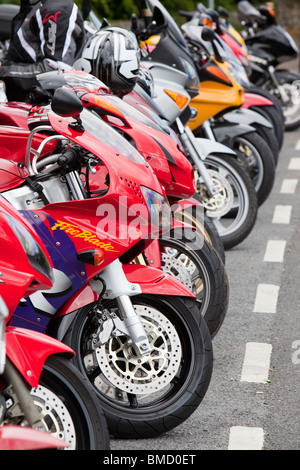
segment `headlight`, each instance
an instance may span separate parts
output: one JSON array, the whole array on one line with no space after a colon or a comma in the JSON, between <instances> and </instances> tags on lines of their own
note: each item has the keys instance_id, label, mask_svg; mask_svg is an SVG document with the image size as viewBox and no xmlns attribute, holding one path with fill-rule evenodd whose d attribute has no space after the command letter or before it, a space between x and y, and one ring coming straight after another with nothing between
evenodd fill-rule
<instances>
[{"instance_id":1,"label":"headlight","mask_svg":"<svg viewBox=\"0 0 300 470\"><path fill-rule=\"evenodd\" d=\"M190 63L185 59L183 57L179 57L180 60L184 68L186 73L189 77L189 81L187 85L188 88L194 90L199 91L200 87L200 82L196 68Z\"/></svg>"},{"instance_id":2,"label":"headlight","mask_svg":"<svg viewBox=\"0 0 300 470\"><path fill-rule=\"evenodd\" d=\"M149 218L151 226L151 233L157 232L157 228L161 231L166 231L170 229L172 224L172 215L170 206L168 200L158 193L152 190L145 187L141 186L141 189L149 211Z\"/></svg>"},{"instance_id":3,"label":"headlight","mask_svg":"<svg viewBox=\"0 0 300 470\"><path fill-rule=\"evenodd\" d=\"M241 86L245 87L249 86L249 81L245 71L243 67L240 67L236 68L235 66L232 66L228 68L228 71L233 79Z\"/></svg>"},{"instance_id":4,"label":"headlight","mask_svg":"<svg viewBox=\"0 0 300 470\"><path fill-rule=\"evenodd\" d=\"M251 61L245 57L241 55L239 55L239 59L242 64L243 68L244 67L247 78L251 75ZM249 83L250 85L250 82Z\"/></svg>"},{"instance_id":5,"label":"headlight","mask_svg":"<svg viewBox=\"0 0 300 470\"><path fill-rule=\"evenodd\" d=\"M5 318L6 318L8 314L8 310L5 303L0 295L0 375L2 375L4 370L6 359L5 338Z\"/></svg>"},{"instance_id":6,"label":"headlight","mask_svg":"<svg viewBox=\"0 0 300 470\"><path fill-rule=\"evenodd\" d=\"M8 216L5 216L10 226L16 235L20 242L23 248L32 267L49 279L52 283L53 279L53 274L52 269L47 258L44 253L42 249L36 241L24 227L20 223Z\"/></svg>"}]
</instances>

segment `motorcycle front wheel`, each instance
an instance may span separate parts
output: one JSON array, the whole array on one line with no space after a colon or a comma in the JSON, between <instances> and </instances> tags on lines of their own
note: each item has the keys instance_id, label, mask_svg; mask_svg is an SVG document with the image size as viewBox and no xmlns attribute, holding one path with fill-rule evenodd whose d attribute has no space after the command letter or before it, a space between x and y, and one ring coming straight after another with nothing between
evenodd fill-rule
<instances>
[{"instance_id":1,"label":"motorcycle front wheel","mask_svg":"<svg viewBox=\"0 0 300 470\"><path fill-rule=\"evenodd\" d=\"M289 71L283 70L276 70L275 75L278 82L283 88L289 99L287 103L283 103L278 90L276 89L271 81L268 81L264 86L266 89L277 97L281 104L284 117L284 127L285 131L291 131L300 128L300 106L299 89L300 73L298 80L293 75L291 78Z\"/></svg>"},{"instance_id":2,"label":"motorcycle front wheel","mask_svg":"<svg viewBox=\"0 0 300 470\"><path fill-rule=\"evenodd\" d=\"M134 308L140 316L152 349L151 353L141 357L136 354L128 337L116 333L109 338L105 344L93 348L94 341L105 328L106 322L112 319L111 315L118 315L117 305L115 301L103 301L106 312L106 320L92 304L79 310L64 339L76 352L75 360L77 366L93 386L103 408L111 435L121 438L144 438L153 437L170 430L181 424L197 409L205 395L211 379L213 363L212 341L205 321L193 299L169 296L140 295L131 297Z\"/></svg>"},{"instance_id":3,"label":"motorcycle front wheel","mask_svg":"<svg viewBox=\"0 0 300 470\"><path fill-rule=\"evenodd\" d=\"M161 269L177 279L190 290L197 298L196 303L208 326L211 337L214 338L219 330L224 320L228 308L229 294L229 283L225 268L223 263L216 251L207 241L199 237L197 233L191 229L186 228L182 230L178 228L172 232L170 237L161 236L159 241L161 256ZM197 242L200 238L201 243Z\"/></svg>"},{"instance_id":4,"label":"motorcycle front wheel","mask_svg":"<svg viewBox=\"0 0 300 470\"><path fill-rule=\"evenodd\" d=\"M224 248L223 243L218 232L210 218L204 212L201 216L199 221L199 214L197 206L191 206L186 208L182 211L174 214L175 219L182 221L184 221L195 229L201 240L207 241L216 251L220 257L224 265L226 261L226 256ZM196 193L193 197L198 201L201 202L199 197Z\"/></svg>"},{"instance_id":5,"label":"motorcycle front wheel","mask_svg":"<svg viewBox=\"0 0 300 470\"><path fill-rule=\"evenodd\" d=\"M211 218L219 234L224 246L225 250L229 249L241 243L250 233L255 225L258 209L257 195L246 166L242 161L230 156L225 156L209 155L205 160L205 165L212 175L217 184L219 184L220 190L218 194L212 197L207 193L207 189L200 176L196 176L197 187L196 188L198 195L206 210L206 214Z\"/></svg>"},{"instance_id":6,"label":"motorcycle front wheel","mask_svg":"<svg viewBox=\"0 0 300 470\"><path fill-rule=\"evenodd\" d=\"M272 154L267 144L260 135L255 132L251 132L237 137L236 137L233 145L233 149L237 154L245 163L246 165L257 195L258 206L261 206L267 199L272 191L275 180L276 172L276 165Z\"/></svg>"},{"instance_id":7,"label":"motorcycle front wheel","mask_svg":"<svg viewBox=\"0 0 300 470\"><path fill-rule=\"evenodd\" d=\"M46 430L54 436L63 440L69 445L68 450L109 450L109 434L107 424L101 407L95 393L86 378L84 378L70 361L61 356L52 356L47 359L42 372L38 387L31 390L31 394L41 416Z\"/></svg>"},{"instance_id":8,"label":"motorcycle front wheel","mask_svg":"<svg viewBox=\"0 0 300 470\"><path fill-rule=\"evenodd\" d=\"M251 106L250 109L257 111L265 117L269 119L273 126L276 141L277 141L279 151L281 150L284 140L284 117L281 105L278 99L274 95L274 94L261 87L257 87L253 85L250 89L246 90L246 92L251 92L262 96L272 101L273 105L255 106Z\"/></svg>"}]
</instances>

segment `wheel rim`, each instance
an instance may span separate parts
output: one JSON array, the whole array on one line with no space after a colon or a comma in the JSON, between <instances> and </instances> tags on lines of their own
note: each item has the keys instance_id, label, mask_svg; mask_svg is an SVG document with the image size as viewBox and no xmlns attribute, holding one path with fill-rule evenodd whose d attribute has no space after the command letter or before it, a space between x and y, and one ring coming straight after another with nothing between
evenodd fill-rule
<instances>
[{"instance_id":1,"label":"wheel rim","mask_svg":"<svg viewBox=\"0 0 300 470\"><path fill-rule=\"evenodd\" d=\"M138 401L139 406L148 405L154 401L160 400L172 387L172 383L181 366L182 352L182 344L174 325L158 310L150 306L136 305L135 309L142 318L142 322L150 343L153 348L152 352L144 357L137 357L126 335L110 338L107 343L99 347L93 352L87 350L83 351L84 357L84 366L87 374L97 390L101 395L122 405L132 406L132 400Z\"/></svg>"},{"instance_id":2,"label":"wheel rim","mask_svg":"<svg viewBox=\"0 0 300 470\"><path fill-rule=\"evenodd\" d=\"M277 97L281 104L284 119L284 123L285 127L293 126L300 121L300 109L299 90L291 83L282 83L281 85L284 89L285 92L289 98L288 104L283 104L279 92L270 85L266 88L270 93Z\"/></svg>"},{"instance_id":3,"label":"wheel rim","mask_svg":"<svg viewBox=\"0 0 300 470\"><path fill-rule=\"evenodd\" d=\"M249 170L250 176L255 188L257 193L262 184L264 176L264 168L262 160L260 154L257 150L254 145L253 145L248 141L241 137L236 139L236 146L235 150L241 153L245 159Z\"/></svg>"},{"instance_id":4,"label":"wheel rim","mask_svg":"<svg viewBox=\"0 0 300 470\"><path fill-rule=\"evenodd\" d=\"M168 303L154 298L150 305L148 301L135 304L134 308L140 313L150 341L154 342L149 330L159 332L156 341L156 353L158 348L162 354L166 354L164 365L155 362L161 360L158 355L154 360L156 368L152 382L147 383L144 377L134 383L135 393L129 392L128 383L124 378L126 369L124 364L117 364L123 368L122 372L113 368L113 364L108 365L112 374L120 374L118 384L108 381L108 372L103 371L103 364L110 360L103 357L106 353L105 347L101 347L99 351L91 346L91 342L99 333L99 329L94 327L97 322L98 314L89 316L81 326L80 341L81 346L80 355L81 368L92 384L104 407L111 406L120 411L125 410L139 414L145 411L163 410L170 401L175 402L181 394L187 380L192 378L191 372L196 365L195 360L195 354L191 332L186 325L186 320L175 314L172 306L170 311ZM117 311L111 302L105 306L111 305L109 312L113 315ZM126 343L127 337L118 339ZM146 357L143 365L145 369L145 361L150 359ZM165 349L168 344L168 351ZM189 360L185 360L188 356Z\"/></svg>"},{"instance_id":5,"label":"wheel rim","mask_svg":"<svg viewBox=\"0 0 300 470\"><path fill-rule=\"evenodd\" d=\"M288 104L283 106L283 113L285 121L285 125L291 125L299 121L300 119L300 108L299 91L298 89L296 93L295 87L292 85L294 84L286 83L282 85L286 93L289 97L290 98Z\"/></svg>"},{"instance_id":6,"label":"wheel rim","mask_svg":"<svg viewBox=\"0 0 300 470\"><path fill-rule=\"evenodd\" d=\"M214 156L214 161L210 157L206 159L206 164L215 171L221 173L224 178L226 178L233 191L234 199L230 213L226 214L225 217L213 217L211 218L220 236L223 237L231 234L239 230L244 224L249 212L250 207L250 203L247 189L241 175L229 164L224 160Z\"/></svg>"},{"instance_id":7,"label":"wheel rim","mask_svg":"<svg viewBox=\"0 0 300 470\"><path fill-rule=\"evenodd\" d=\"M123 336L111 338L108 343L96 349L96 355L98 364L103 372L105 378L116 387L120 391L140 395L146 395L159 392L169 384L176 375L181 355L181 347L179 338L175 329L171 322L157 310L149 307L135 306L135 310L142 318L143 326L147 334L148 340L152 349L152 352L143 357L138 357L135 353L133 348L127 338Z\"/></svg>"},{"instance_id":8,"label":"wheel rim","mask_svg":"<svg viewBox=\"0 0 300 470\"><path fill-rule=\"evenodd\" d=\"M197 305L199 309L204 316L208 307L211 293L208 273L204 265L199 258L196 260L182 248L177 247L175 242L170 241L160 240L161 258L161 269L177 279L191 291L197 298Z\"/></svg>"},{"instance_id":9,"label":"wheel rim","mask_svg":"<svg viewBox=\"0 0 300 470\"><path fill-rule=\"evenodd\" d=\"M234 200L234 196L232 188L226 178L220 173L216 171L210 169L208 172L214 185L217 187L219 192L215 196L210 196L207 190L207 188L201 176L197 178L197 192L199 195L209 217L219 218L228 213L231 209L233 205Z\"/></svg>"},{"instance_id":10,"label":"wheel rim","mask_svg":"<svg viewBox=\"0 0 300 470\"><path fill-rule=\"evenodd\" d=\"M41 418L46 430L51 433L52 436L63 440L69 445L68 450L76 450L76 433L74 423L68 410L60 398L44 386L39 385L37 388L31 390L31 395L33 396L34 402L40 414Z\"/></svg>"}]
</instances>

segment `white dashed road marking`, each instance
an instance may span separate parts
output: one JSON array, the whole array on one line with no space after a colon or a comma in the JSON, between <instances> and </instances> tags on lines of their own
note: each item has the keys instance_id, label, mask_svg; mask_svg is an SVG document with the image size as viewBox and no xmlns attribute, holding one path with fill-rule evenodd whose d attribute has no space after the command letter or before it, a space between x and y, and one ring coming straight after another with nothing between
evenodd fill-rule
<instances>
[{"instance_id":1,"label":"white dashed road marking","mask_svg":"<svg viewBox=\"0 0 300 470\"><path fill-rule=\"evenodd\" d=\"M277 205L275 208L272 221L273 224L289 224L290 222L291 217L292 207L291 205Z\"/></svg>"},{"instance_id":2,"label":"white dashed road marking","mask_svg":"<svg viewBox=\"0 0 300 470\"><path fill-rule=\"evenodd\" d=\"M257 287L255 302L253 312L264 313L276 313L277 303L279 291L279 286L270 284L259 284Z\"/></svg>"},{"instance_id":3,"label":"white dashed road marking","mask_svg":"<svg viewBox=\"0 0 300 470\"><path fill-rule=\"evenodd\" d=\"M272 350L272 345L268 343L247 342L241 374L241 382L263 383L268 380ZM235 426L230 429L228 450L262 450L264 442L264 430L259 427ZM253 312L260 313L276 313L279 293L279 286L271 284L258 284L256 294ZM284 240L268 240L265 251L263 261L267 263L283 263L287 242ZM291 219L292 209L292 205L277 205L274 210L272 224L289 224ZM282 194L295 194L299 179L295 178L287 178L282 181L280 192ZM291 158L288 166L288 170L300 170L300 158ZM296 150L300 150L300 138L295 145Z\"/></svg>"},{"instance_id":4,"label":"white dashed road marking","mask_svg":"<svg viewBox=\"0 0 300 470\"><path fill-rule=\"evenodd\" d=\"M284 179L282 183L281 189L280 192L282 194L294 194L296 190L298 182L298 179Z\"/></svg>"},{"instance_id":5,"label":"white dashed road marking","mask_svg":"<svg viewBox=\"0 0 300 470\"><path fill-rule=\"evenodd\" d=\"M291 158L290 162L289 163L288 170L300 170L300 158Z\"/></svg>"},{"instance_id":6,"label":"white dashed road marking","mask_svg":"<svg viewBox=\"0 0 300 470\"><path fill-rule=\"evenodd\" d=\"M261 450L263 446L264 438L264 432L262 428L254 427L249 427L235 426L230 429L230 434L228 450Z\"/></svg>"},{"instance_id":7,"label":"white dashed road marking","mask_svg":"<svg viewBox=\"0 0 300 470\"><path fill-rule=\"evenodd\" d=\"M248 382L263 383L267 381L270 367L270 362L272 347L272 345L268 343L261 343L251 342L246 344L246 348L242 370L241 377L241 382Z\"/></svg>"},{"instance_id":8,"label":"white dashed road marking","mask_svg":"<svg viewBox=\"0 0 300 470\"><path fill-rule=\"evenodd\" d=\"M267 245L264 257L264 261L267 262L283 262L286 245L286 241L282 240L269 240L267 244Z\"/></svg>"}]
</instances>

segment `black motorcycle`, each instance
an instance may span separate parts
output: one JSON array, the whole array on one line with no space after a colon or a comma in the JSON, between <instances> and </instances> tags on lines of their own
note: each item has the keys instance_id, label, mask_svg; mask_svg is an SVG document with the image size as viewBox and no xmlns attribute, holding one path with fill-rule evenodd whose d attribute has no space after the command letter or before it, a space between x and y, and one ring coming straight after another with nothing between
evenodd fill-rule
<instances>
[{"instance_id":1,"label":"black motorcycle","mask_svg":"<svg viewBox=\"0 0 300 470\"><path fill-rule=\"evenodd\" d=\"M285 130L292 130L300 127L300 95L299 91L300 83L300 74L295 71L285 69L277 67L285 62L293 60L297 58L299 52L297 46L290 34L286 32L282 26L277 23L274 11L263 5L257 8L252 5L246 0L242 0L237 4L239 18L244 28L242 34L246 44L251 62L252 70L250 78L251 82L267 90L276 96L280 102L282 106L284 116Z\"/></svg>"}]
</instances>

